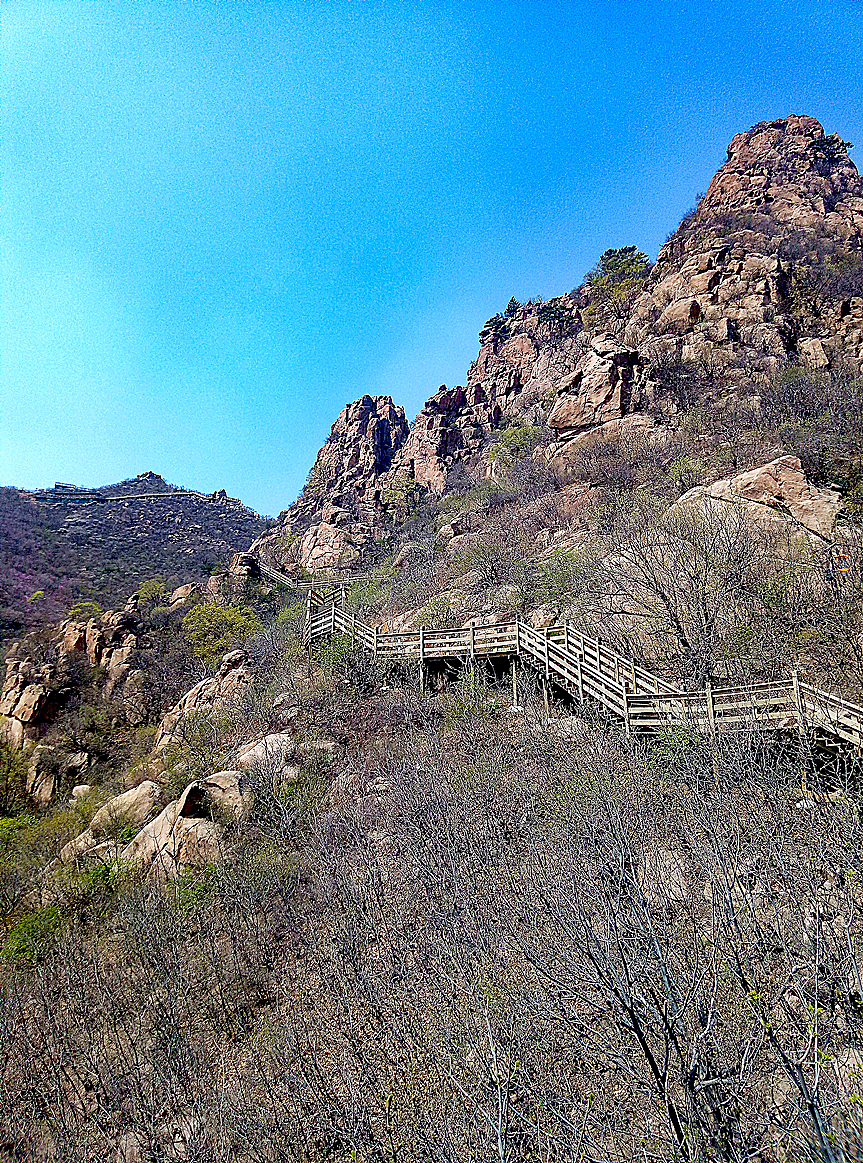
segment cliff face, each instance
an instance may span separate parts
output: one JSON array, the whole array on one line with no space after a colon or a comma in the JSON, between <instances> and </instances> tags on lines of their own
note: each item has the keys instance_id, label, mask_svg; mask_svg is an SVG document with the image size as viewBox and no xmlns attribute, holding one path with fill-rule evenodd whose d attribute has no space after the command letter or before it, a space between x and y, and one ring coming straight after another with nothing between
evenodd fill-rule
<instances>
[{"instance_id":1,"label":"cliff face","mask_svg":"<svg viewBox=\"0 0 863 1163\"><path fill-rule=\"evenodd\" d=\"M383 509L384 483L410 432L403 408L394 404L389 396L365 396L343 409L318 455L301 498L280 516L279 527L257 540L251 548L283 567L299 564L314 571L347 568L358 560L363 548L373 537Z\"/></svg>"},{"instance_id":2,"label":"cliff face","mask_svg":"<svg viewBox=\"0 0 863 1163\"><path fill-rule=\"evenodd\" d=\"M321 451L304 495L281 517L281 528L260 543L281 563L315 569L345 569L359 561L364 546L381 530L392 501L408 487L442 495L452 468L460 463L476 468L493 432L514 420L549 429L551 464L565 476L568 452L585 434L628 427L651 428L659 417L672 426L678 405L666 392L668 367L709 365L723 393L754 384L794 362L815 369L863 363L863 181L847 155L848 145L810 116L793 116L757 125L732 139L726 160L697 207L666 242L649 274L607 294L596 280L547 303L510 304L505 313L490 319L481 333L481 349L464 386L443 387L427 401L409 432L403 411L387 397L366 397L345 409Z\"/></svg>"}]
</instances>

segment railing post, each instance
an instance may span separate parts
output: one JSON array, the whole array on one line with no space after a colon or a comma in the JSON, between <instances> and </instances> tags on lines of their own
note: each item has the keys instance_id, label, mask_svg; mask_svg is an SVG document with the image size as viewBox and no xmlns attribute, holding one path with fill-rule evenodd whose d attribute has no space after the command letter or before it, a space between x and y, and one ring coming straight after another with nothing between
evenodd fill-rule
<instances>
[{"instance_id":1,"label":"railing post","mask_svg":"<svg viewBox=\"0 0 863 1163\"><path fill-rule=\"evenodd\" d=\"M373 653L376 658L378 654L378 641L379 627L375 624L374 631L374 638Z\"/></svg>"},{"instance_id":2,"label":"railing post","mask_svg":"<svg viewBox=\"0 0 863 1163\"><path fill-rule=\"evenodd\" d=\"M804 712L804 707L800 689L798 669L797 671L796 667L792 673L793 693L795 706L800 732L803 733L805 721Z\"/></svg>"},{"instance_id":3,"label":"railing post","mask_svg":"<svg viewBox=\"0 0 863 1163\"><path fill-rule=\"evenodd\" d=\"M517 657L513 656L510 661L511 678L512 686L512 704L513 708L517 708L518 704L517 679Z\"/></svg>"},{"instance_id":4,"label":"railing post","mask_svg":"<svg viewBox=\"0 0 863 1163\"><path fill-rule=\"evenodd\" d=\"M547 682L550 676L549 651L549 627L545 627L544 655L545 669L545 677Z\"/></svg>"},{"instance_id":5,"label":"railing post","mask_svg":"<svg viewBox=\"0 0 863 1163\"><path fill-rule=\"evenodd\" d=\"M580 703L584 703L584 691L582 671L582 655L576 655L577 680L578 684L579 698Z\"/></svg>"},{"instance_id":6,"label":"railing post","mask_svg":"<svg viewBox=\"0 0 863 1163\"><path fill-rule=\"evenodd\" d=\"M516 622L516 638L515 651L517 656L520 655L520 622L518 619Z\"/></svg>"},{"instance_id":7,"label":"railing post","mask_svg":"<svg viewBox=\"0 0 863 1163\"><path fill-rule=\"evenodd\" d=\"M470 656L472 663L475 656L475 629L474 622L471 620L469 629Z\"/></svg>"},{"instance_id":8,"label":"railing post","mask_svg":"<svg viewBox=\"0 0 863 1163\"><path fill-rule=\"evenodd\" d=\"M628 704L628 694L625 681L621 685L623 714L625 734L628 739L631 734L631 728Z\"/></svg>"},{"instance_id":9,"label":"railing post","mask_svg":"<svg viewBox=\"0 0 863 1163\"><path fill-rule=\"evenodd\" d=\"M333 601L330 605L330 635L333 636L335 632L335 602Z\"/></svg>"},{"instance_id":10,"label":"railing post","mask_svg":"<svg viewBox=\"0 0 863 1163\"><path fill-rule=\"evenodd\" d=\"M564 625L564 649L568 656L569 653L569 626L568 621L565 620Z\"/></svg>"},{"instance_id":11,"label":"railing post","mask_svg":"<svg viewBox=\"0 0 863 1163\"><path fill-rule=\"evenodd\" d=\"M709 677L706 682L706 696L708 720L711 734L715 733L716 729L715 715L712 682Z\"/></svg>"}]
</instances>

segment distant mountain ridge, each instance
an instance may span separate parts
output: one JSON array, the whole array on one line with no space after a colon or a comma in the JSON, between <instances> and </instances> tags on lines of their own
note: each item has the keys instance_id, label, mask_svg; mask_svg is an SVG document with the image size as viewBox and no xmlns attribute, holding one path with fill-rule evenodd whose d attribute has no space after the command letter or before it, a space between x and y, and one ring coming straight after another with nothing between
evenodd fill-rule
<instances>
[{"instance_id":1,"label":"distant mountain ridge","mask_svg":"<svg viewBox=\"0 0 863 1163\"><path fill-rule=\"evenodd\" d=\"M50 490L0 489L0 638L7 639L44 622L60 618L76 600L91 599L106 607L122 602L144 579L163 576L170 588L205 577L215 568L220 568L268 528L268 520L220 490L208 496L170 484L157 473L149 472L95 489L70 487Z\"/></svg>"}]
</instances>

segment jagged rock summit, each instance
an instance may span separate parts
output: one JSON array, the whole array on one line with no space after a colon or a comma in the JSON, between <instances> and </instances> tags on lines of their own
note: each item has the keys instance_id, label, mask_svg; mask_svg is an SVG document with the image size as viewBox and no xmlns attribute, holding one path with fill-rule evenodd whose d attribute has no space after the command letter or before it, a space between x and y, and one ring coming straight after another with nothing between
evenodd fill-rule
<instances>
[{"instance_id":1,"label":"jagged rock summit","mask_svg":"<svg viewBox=\"0 0 863 1163\"><path fill-rule=\"evenodd\" d=\"M593 433L674 426L679 403L669 385L669 369L709 364L721 393L754 386L793 363L816 369L863 364L863 181L848 154L848 144L812 117L795 115L759 124L733 138L727 157L705 194L663 246L655 263L622 294L604 295L602 281L589 277L580 289L546 302L510 303L505 312L489 320L480 334L481 348L463 386L443 387L426 402L409 431L403 412L389 397L365 397L343 410L317 460L302 498L281 516L281 526L253 546L283 565L326 571L355 566L369 541L382 533L406 489L442 494L456 465L479 469L495 431L516 421L546 430L544 454L555 472L565 479L572 450Z\"/></svg>"}]
</instances>

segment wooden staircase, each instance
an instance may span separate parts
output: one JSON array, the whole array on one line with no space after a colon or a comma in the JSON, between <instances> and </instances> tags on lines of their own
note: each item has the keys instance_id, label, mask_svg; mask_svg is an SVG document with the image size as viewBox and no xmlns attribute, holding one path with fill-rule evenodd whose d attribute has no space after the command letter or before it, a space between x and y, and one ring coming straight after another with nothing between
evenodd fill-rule
<instances>
[{"instance_id":1,"label":"wooden staircase","mask_svg":"<svg viewBox=\"0 0 863 1163\"><path fill-rule=\"evenodd\" d=\"M336 634L347 634L380 660L417 661L422 685L427 663L434 661L471 661L478 658L524 660L538 672L547 685L552 683L579 701L591 700L622 721L626 732L655 732L674 723L685 723L704 733L747 726L819 732L857 751L863 750L863 708L800 681L796 673L789 679L731 687L706 687L703 691L687 692L677 690L643 667L566 623L539 630L519 621L493 626L383 632L364 623L345 608L345 587L358 578L295 584L283 574L281 580L306 593L307 607L304 635L305 643Z\"/></svg>"}]
</instances>

